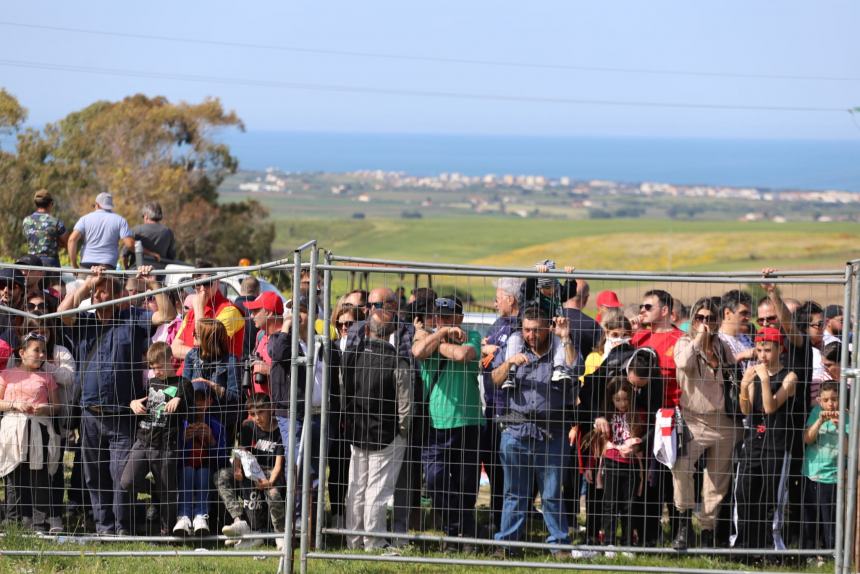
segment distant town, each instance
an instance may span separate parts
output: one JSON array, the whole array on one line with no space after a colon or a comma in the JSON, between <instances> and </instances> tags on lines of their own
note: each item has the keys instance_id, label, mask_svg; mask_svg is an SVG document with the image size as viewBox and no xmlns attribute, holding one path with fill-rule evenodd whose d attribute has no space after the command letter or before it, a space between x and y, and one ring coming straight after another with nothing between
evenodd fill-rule
<instances>
[{"instance_id":1,"label":"distant town","mask_svg":"<svg viewBox=\"0 0 860 574\"><path fill-rule=\"evenodd\" d=\"M288 195L313 195L318 199L349 201L353 204L371 204L382 199L390 203L396 196L410 209L406 212L421 217L421 209L444 206L480 213L492 212L524 217L637 217L659 205L672 217L686 214L691 217L700 212L721 209L727 217L748 221L769 220L778 222L801 218L823 222L860 220L860 193L836 190L768 189L763 188L673 184L657 182L619 182L603 180L578 180L568 177L551 178L539 175L490 174L475 176L446 172L435 176L416 176L401 172L370 170L341 173L289 173L270 168L263 172L241 172L232 190L245 194Z\"/></svg>"}]
</instances>

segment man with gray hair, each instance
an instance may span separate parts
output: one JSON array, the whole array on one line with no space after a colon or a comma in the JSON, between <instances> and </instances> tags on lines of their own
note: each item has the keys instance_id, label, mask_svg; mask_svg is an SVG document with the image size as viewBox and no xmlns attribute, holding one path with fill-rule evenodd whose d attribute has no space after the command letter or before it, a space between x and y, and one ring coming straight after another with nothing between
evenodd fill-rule
<instances>
[{"instance_id":1,"label":"man with gray hair","mask_svg":"<svg viewBox=\"0 0 860 574\"><path fill-rule=\"evenodd\" d=\"M162 206L157 202L151 201L145 203L141 210L144 223L136 226L132 230L136 241L141 241L143 245L143 251L145 259L150 259L159 262L163 260L176 260L176 244L174 235L171 229L161 223L163 216Z\"/></svg>"},{"instance_id":2,"label":"man with gray hair","mask_svg":"<svg viewBox=\"0 0 860 574\"><path fill-rule=\"evenodd\" d=\"M413 399L412 368L407 357L402 356L388 340L394 330L391 312L375 309L366 323L366 337L356 348L348 350L345 355L342 370L344 395L345 433L351 445L351 454L346 515L346 526L348 530L375 532L385 532L387 500L393 495L407 445ZM347 538L349 548L371 550L388 546L388 540L376 537L351 536Z\"/></svg>"},{"instance_id":3,"label":"man with gray hair","mask_svg":"<svg viewBox=\"0 0 860 574\"><path fill-rule=\"evenodd\" d=\"M496 415L504 414L506 407L506 398L504 393L494 385L491 378L492 370L497 367L504 361L508 337L520 328L518 296L522 285L522 279L506 277L497 281L494 305L498 313L498 317L482 341L481 351L482 377L482 388L485 406L485 423L482 427L479 446L479 458L485 469L490 483L491 497L492 524L494 533L500 529L502 508L504 497L504 481L503 470L499 456L500 430L496 421Z\"/></svg>"}]
</instances>

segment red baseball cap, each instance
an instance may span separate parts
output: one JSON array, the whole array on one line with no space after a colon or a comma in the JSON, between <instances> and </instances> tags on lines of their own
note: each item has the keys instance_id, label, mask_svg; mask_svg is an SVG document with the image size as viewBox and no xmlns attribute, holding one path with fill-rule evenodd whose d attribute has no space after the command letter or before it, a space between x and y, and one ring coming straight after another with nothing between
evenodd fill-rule
<instances>
[{"instance_id":1,"label":"red baseball cap","mask_svg":"<svg viewBox=\"0 0 860 574\"><path fill-rule=\"evenodd\" d=\"M254 300L245 303L245 307L250 310L254 310L262 308L267 310L277 315L283 315L284 311L283 301L279 295L273 291L264 291Z\"/></svg>"},{"instance_id":2,"label":"red baseball cap","mask_svg":"<svg viewBox=\"0 0 860 574\"><path fill-rule=\"evenodd\" d=\"M604 306L611 308L618 308L623 306L619 300L617 295L614 291L610 291L606 290L608 291L603 291L598 294L596 299L596 303L598 307Z\"/></svg>"},{"instance_id":3,"label":"red baseball cap","mask_svg":"<svg viewBox=\"0 0 860 574\"><path fill-rule=\"evenodd\" d=\"M784 336L780 330L772 327L766 327L758 330L755 336L755 342L771 342L775 343L780 347L782 347L784 343Z\"/></svg>"}]
</instances>

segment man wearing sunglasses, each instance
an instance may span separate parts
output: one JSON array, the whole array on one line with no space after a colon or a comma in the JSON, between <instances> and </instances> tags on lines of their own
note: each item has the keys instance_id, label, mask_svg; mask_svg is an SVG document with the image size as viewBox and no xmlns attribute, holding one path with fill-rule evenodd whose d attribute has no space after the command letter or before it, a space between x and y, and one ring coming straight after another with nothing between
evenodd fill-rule
<instances>
[{"instance_id":1,"label":"man wearing sunglasses","mask_svg":"<svg viewBox=\"0 0 860 574\"><path fill-rule=\"evenodd\" d=\"M205 318L214 318L223 324L228 334L230 353L239 359L243 357L243 350L245 319L244 314L220 292L219 281L213 277L211 281L199 284L194 287L195 293L191 308L184 316L178 332L171 346L174 356L184 363L184 359L187 354L194 346L194 327L197 320ZM209 278L213 275L205 270L214 267L211 262L199 259L196 263L197 272L192 275L193 280ZM178 370L181 374L182 364Z\"/></svg>"},{"instance_id":2,"label":"man wearing sunglasses","mask_svg":"<svg viewBox=\"0 0 860 574\"><path fill-rule=\"evenodd\" d=\"M634 347L650 347L656 351L661 372L664 378L664 408L673 408L679 405L680 397L680 392L677 381L674 354L674 346L683 334L679 329L672 324L671 313L674 303L673 297L667 291L655 289L645 293L639 308L640 330L635 332L631 342Z\"/></svg>"},{"instance_id":3,"label":"man wearing sunglasses","mask_svg":"<svg viewBox=\"0 0 860 574\"><path fill-rule=\"evenodd\" d=\"M479 470L478 466L480 425L483 421L479 384L481 337L476 331L464 331L460 326L463 321L463 304L457 297L441 297L434 300L433 314L427 316L432 325L416 330L412 352L419 362L430 418L427 443L422 454L426 483L435 510L443 515L443 527L448 536L476 537L474 507L477 498ZM425 330L431 326L435 326L434 331Z\"/></svg>"}]
</instances>

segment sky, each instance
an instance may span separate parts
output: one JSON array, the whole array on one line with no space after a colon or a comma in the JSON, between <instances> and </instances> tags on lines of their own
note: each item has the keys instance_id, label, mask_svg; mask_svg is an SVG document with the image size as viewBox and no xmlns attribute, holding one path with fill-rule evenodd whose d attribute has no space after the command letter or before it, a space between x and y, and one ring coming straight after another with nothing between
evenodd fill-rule
<instances>
[{"instance_id":1,"label":"sky","mask_svg":"<svg viewBox=\"0 0 860 574\"><path fill-rule=\"evenodd\" d=\"M29 124L43 125L100 99L115 100L138 92L192 102L215 96L241 116L250 131L360 132L556 136L860 140L860 121L845 110L860 105L860 43L860 2L845 0L754 2L746 0L570 2L448 1L421 3L397 1L357 2L335 1L182 2L155 0L137 3L98 0L86 2L8 2L0 16L0 84L29 109Z\"/></svg>"}]
</instances>

